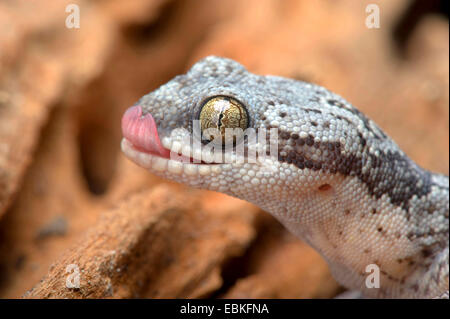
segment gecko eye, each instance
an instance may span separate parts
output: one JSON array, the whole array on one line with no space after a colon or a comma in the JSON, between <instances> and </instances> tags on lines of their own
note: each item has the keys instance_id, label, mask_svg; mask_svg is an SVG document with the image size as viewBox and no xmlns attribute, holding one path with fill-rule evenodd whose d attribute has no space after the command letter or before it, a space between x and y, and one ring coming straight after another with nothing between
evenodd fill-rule
<instances>
[{"instance_id":1,"label":"gecko eye","mask_svg":"<svg viewBox=\"0 0 450 319\"><path fill-rule=\"evenodd\" d=\"M202 140L211 141L220 141L222 145L227 145L231 143L235 144L244 134L245 129L247 129L249 121L247 111L244 105L236 99L225 96L216 96L207 100L203 105L200 111L199 117L202 135Z\"/></svg>"}]
</instances>

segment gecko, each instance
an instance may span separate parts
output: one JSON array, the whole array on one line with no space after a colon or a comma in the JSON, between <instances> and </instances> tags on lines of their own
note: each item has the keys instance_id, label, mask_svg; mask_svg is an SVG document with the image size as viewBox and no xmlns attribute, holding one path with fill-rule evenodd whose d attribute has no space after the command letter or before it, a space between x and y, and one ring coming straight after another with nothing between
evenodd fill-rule
<instances>
[{"instance_id":1,"label":"gecko","mask_svg":"<svg viewBox=\"0 0 450 319\"><path fill-rule=\"evenodd\" d=\"M448 176L431 172L422 168L409 158L381 128L343 98L318 85L277 76L253 74L238 62L227 58L208 56L194 64L186 74L179 75L142 98L125 112L122 118L122 134L121 149L126 156L137 164L157 175L192 187L221 192L255 204L272 215L291 232L319 252L327 262L334 278L345 287L358 291L367 298L448 298L449 282L449 181ZM368 284L368 266L374 267L379 283Z\"/></svg>"}]
</instances>

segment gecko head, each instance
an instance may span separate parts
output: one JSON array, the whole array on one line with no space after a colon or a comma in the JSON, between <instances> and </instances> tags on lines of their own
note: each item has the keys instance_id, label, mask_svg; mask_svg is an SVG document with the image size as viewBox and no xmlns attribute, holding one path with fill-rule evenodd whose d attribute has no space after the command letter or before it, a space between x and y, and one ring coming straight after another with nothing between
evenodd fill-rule
<instances>
[{"instance_id":1,"label":"gecko head","mask_svg":"<svg viewBox=\"0 0 450 319\"><path fill-rule=\"evenodd\" d=\"M260 115L252 107L257 101L247 89L253 75L241 65L233 60L211 56L198 62L185 74L176 77L156 90L144 96L133 106L126 111L122 119L122 150L132 161L158 175L193 186L226 192L233 188L235 183L242 183L242 179L255 183L260 166L271 167L275 161L266 156L270 145L265 145L269 138L259 138L254 129ZM250 177L245 173L250 171Z\"/></svg>"},{"instance_id":2,"label":"gecko head","mask_svg":"<svg viewBox=\"0 0 450 319\"><path fill-rule=\"evenodd\" d=\"M219 191L256 203L263 207L265 202L275 201L271 194L280 193L294 187L297 171L291 168L291 163L279 161L280 156L286 156L278 148L279 131L291 113L296 111L276 98L284 83L281 78L255 75L249 72L241 65L233 60L211 56L197 62L186 74L177 76L154 91L144 96L133 106L126 111L122 119L123 140L121 146L126 156L139 165L160 176L195 187Z\"/></svg>"}]
</instances>

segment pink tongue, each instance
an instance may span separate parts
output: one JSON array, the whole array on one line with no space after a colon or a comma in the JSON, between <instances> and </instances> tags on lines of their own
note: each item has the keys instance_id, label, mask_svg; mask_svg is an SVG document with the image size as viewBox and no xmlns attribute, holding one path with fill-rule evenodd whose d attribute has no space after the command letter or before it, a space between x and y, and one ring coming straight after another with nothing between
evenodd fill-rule
<instances>
[{"instance_id":1,"label":"pink tongue","mask_svg":"<svg viewBox=\"0 0 450 319\"><path fill-rule=\"evenodd\" d=\"M131 106L123 115L121 123L123 136L135 147L140 150L167 158L169 159L170 151L162 146L159 138L155 121L150 113L142 116L142 110L141 106Z\"/></svg>"}]
</instances>

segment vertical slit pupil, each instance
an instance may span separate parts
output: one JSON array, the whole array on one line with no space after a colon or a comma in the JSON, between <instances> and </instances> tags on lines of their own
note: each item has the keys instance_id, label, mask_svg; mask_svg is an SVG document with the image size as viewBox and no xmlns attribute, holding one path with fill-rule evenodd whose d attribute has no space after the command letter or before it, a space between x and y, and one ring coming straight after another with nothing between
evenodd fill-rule
<instances>
[{"instance_id":1,"label":"vertical slit pupil","mask_svg":"<svg viewBox=\"0 0 450 319\"><path fill-rule=\"evenodd\" d=\"M222 125L222 122L221 124L224 114L223 116L223 112L222 112L219 114L218 125L219 130Z\"/></svg>"}]
</instances>

